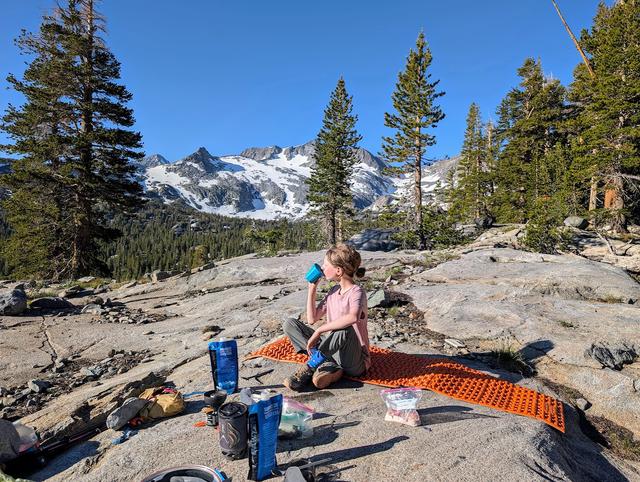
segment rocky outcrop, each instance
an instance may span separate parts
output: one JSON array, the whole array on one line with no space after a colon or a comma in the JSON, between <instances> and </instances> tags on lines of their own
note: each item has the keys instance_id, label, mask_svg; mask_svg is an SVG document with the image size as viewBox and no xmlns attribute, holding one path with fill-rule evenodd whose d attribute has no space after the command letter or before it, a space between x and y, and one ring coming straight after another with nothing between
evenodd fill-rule
<instances>
[{"instance_id":1,"label":"rocky outcrop","mask_svg":"<svg viewBox=\"0 0 640 482\"><path fill-rule=\"evenodd\" d=\"M39 298L33 301L30 306L33 309L48 310L63 309L67 309L75 307L73 304L64 298L60 297L42 297L44 298Z\"/></svg>"},{"instance_id":2,"label":"rocky outcrop","mask_svg":"<svg viewBox=\"0 0 640 482\"><path fill-rule=\"evenodd\" d=\"M624 363L621 370L608 369L584 353L596 342L614 348L619 339L638 344L638 305L620 302L638 297L638 284L620 269L572 255L551 256L477 245L444 252L361 252L367 272L365 283L372 300L369 328L372 342L406 352L450 357L479 370L570 401L543 381L543 377L580 393L586 413L606 417L638 433L638 362ZM240 359L280 334L282 318L303 315L307 291L304 275L311 263L322 260L323 251L260 259L254 255L216 262L215 266L158 283L141 283L109 292L109 296L132 312L142 310L152 318L146 325L97 322L96 315L74 312L62 317L49 314L5 321L0 348L0 384L15 394L31 380L51 380L58 360L67 359L62 369L80 373L84 382L25 417L25 421L46 433L65 433L104 419L106 414L133 392L126 384L144 380L150 372L162 375L184 393L204 391L212 385L206 342L217 334L238 340ZM329 471L342 480L367 481L382 477L405 480L500 480L506 478L517 480L634 480L640 478L640 472L582 434L578 413L569 402L565 407L567 431L564 435L535 420L472 405L425 391L417 409L424 427L414 428L383 421L385 409L377 387L344 381L326 390L294 393L282 388L281 381L295 369L294 365L255 359L241 364L242 386L275 386L279 392L313 406L318 415L314 422L314 438L279 442L278 462L283 465L298 457L329 458ZM217 467L240 480L246 479L246 460L228 462L218 451L214 431L193 426L204 419L199 395L192 396L183 415L148 426L122 445L111 445L115 433L109 430L71 449L32 477L36 480L139 480L160 467L180 464L187 460ZM525 378L488 364L484 356L504 342L519 352L541 377ZM136 366L123 373L97 370L112 350L149 350ZM250 376L274 369L258 382ZM33 392L22 400L50 395ZM63 371L60 379L75 379ZM512 229L507 239L518 240Z\"/></svg>"},{"instance_id":3,"label":"rocky outcrop","mask_svg":"<svg viewBox=\"0 0 640 482\"><path fill-rule=\"evenodd\" d=\"M520 350L541 375L578 391L593 404L590 412L606 417L640 435L640 398L634 388L634 382L638 375L635 363L619 372L603 371L601 362L585 355L595 342L615 346L623 339L630 345L640 345L639 314L640 285L621 269L573 255L545 255L508 249L490 248L473 251L412 277L412 282L405 290L424 314L424 321L429 329L463 340L479 340L479 345L498 349L505 343Z\"/></svg>"},{"instance_id":4,"label":"rocky outcrop","mask_svg":"<svg viewBox=\"0 0 640 482\"><path fill-rule=\"evenodd\" d=\"M569 216L563 221L563 225L573 227L579 229L585 229L588 225L589 224L587 220L586 219L579 216Z\"/></svg>"},{"instance_id":5,"label":"rocky outcrop","mask_svg":"<svg viewBox=\"0 0 640 482\"><path fill-rule=\"evenodd\" d=\"M240 154L241 156L258 161L267 160L272 159L282 152L282 148L278 146L271 146L269 147L253 147L243 150Z\"/></svg>"},{"instance_id":6,"label":"rocky outcrop","mask_svg":"<svg viewBox=\"0 0 640 482\"><path fill-rule=\"evenodd\" d=\"M7 290L0 292L0 315L9 316L13 316L18 315L25 311L27 307L27 298L24 290L18 289L13 289L11 290Z\"/></svg>"},{"instance_id":7,"label":"rocky outcrop","mask_svg":"<svg viewBox=\"0 0 640 482\"><path fill-rule=\"evenodd\" d=\"M358 250L373 251L390 251L399 248L399 243L391 238L397 231L393 229L367 229L362 232L351 237L348 241L348 243Z\"/></svg>"},{"instance_id":8,"label":"rocky outcrop","mask_svg":"<svg viewBox=\"0 0 640 482\"><path fill-rule=\"evenodd\" d=\"M146 156L137 163L144 169L168 164L170 163L166 158L159 154L154 154L152 155Z\"/></svg>"},{"instance_id":9,"label":"rocky outcrop","mask_svg":"<svg viewBox=\"0 0 640 482\"><path fill-rule=\"evenodd\" d=\"M632 364L639 356L639 350L633 344L624 342L614 344L608 343L594 343L586 350L585 354L599 362L603 367L617 370L621 370L625 364Z\"/></svg>"}]
</instances>

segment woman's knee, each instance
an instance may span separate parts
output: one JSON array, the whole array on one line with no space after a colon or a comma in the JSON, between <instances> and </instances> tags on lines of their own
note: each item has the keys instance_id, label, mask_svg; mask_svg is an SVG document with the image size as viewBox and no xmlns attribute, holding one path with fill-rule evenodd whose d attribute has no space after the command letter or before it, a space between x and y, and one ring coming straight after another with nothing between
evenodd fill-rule
<instances>
[{"instance_id":1,"label":"woman's knee","mask_svg":"<svg viewBox=\"0 0 640 482\"><path fill-rule=\"evenodd\" d=\"M295 330L298 324L298 320L294 318L287 318L283 321L282 326L283 330L285 334L291 333L294 329Z\"/></svg>"}]
</instances>

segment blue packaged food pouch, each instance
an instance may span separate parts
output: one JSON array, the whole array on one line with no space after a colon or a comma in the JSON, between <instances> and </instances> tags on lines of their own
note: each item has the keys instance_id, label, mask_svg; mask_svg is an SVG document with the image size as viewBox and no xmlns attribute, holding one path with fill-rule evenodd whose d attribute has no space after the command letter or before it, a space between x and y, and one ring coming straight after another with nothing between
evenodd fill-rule
<instances>
[{"instance_id":1,"label":"blue packaged food pouch","mask_svg":"<svg viewBox=\"0 0 640 482\"><path fill-rule=\"evenodd\" d=\"M229 340L221 338L219 341L211 341L208 346L213 380L216 389L226 391L229 395L235 392L238 388L238 376L239 372L238 367L238 359L237 344L235 340Z\"/></svg>"},{"instance_id":2,"label":"blue packaged food pouch","mask_svg":"<svg viewBox=\"0 0 640 482\"><path fill-rule=\"evenodd\" d=\"M277 438L283 403L283 396L279 394L266 399L258 401L249 406L248 428L249 432L249 469L248 480L261 481L271 476L277 465L276 458Z\"/></svg>"}]
</instances>

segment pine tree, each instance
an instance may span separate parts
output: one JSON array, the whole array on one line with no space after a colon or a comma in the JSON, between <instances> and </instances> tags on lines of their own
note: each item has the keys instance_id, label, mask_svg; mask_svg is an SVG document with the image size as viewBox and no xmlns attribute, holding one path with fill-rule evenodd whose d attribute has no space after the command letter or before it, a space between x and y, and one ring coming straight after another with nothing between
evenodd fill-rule
<instances>
[{"instance_id":1,"label":"pine tree","mask_svg":"<svg viewBox=\"0 0 640 482\"><path fill-rule=\"evenodd\" d=\"M558 80L545 78L543 74L540 62L529 58L518 71L521 81L519 87L512 89L502 101L498 109L497 135L502 148L499 156L496 177L495 209L498 219L505 222L525 222L537 205L536 200L553 194L557 173L549 155L557 144L567 140L562 128L565 121L565 90Z\"/></svg>"},{"instance_id":2,"label":"pine tree","mask_svg":"<svg viewBox=\"0 0 640 482\"><path fill-rule=\"evenodd\" d=\"M411 50L407 58L405 70L399 73L395 91L392 95L393 107L397 113L385 113L385 126L396 130L394 137L383 137L383 156L387 163L390 172L413 174L414 180L413 194L414 198L414 229L419 240L419 248L424 249L427 244L424 235L422 213L422 167L425 163L426 148L435 144L435 136L425 130L436 126L438 122L444 118L444 114L435 103L436 99L445 94L436 90L439 81L431 81L431 75L428 71L432 61L432 54L426 44L424 33L421 32L417 38L415 50Z\"/></svg>"},{"instance_id":3,"label":"pine tree","mask_svg":"<svg viewBox=\"0 0 640 482\"><path fill-rule=\"evenodd\" d=\"M1 126L14 142L2 149L20 157L12 163L12 172L6 182L13 194L5 206L14 234L9 243L10 263L18 267L23 261L18 254L20 245L28 240L30 233L39 238L39 257L28 270L31 274L58 278L105 271L107 266L99 257L99 243L115 239L120 233L106 226L106 216L115 211L125 211L140 205L142 188L135 176L136 170L131 161L142 158L140 133L128 130L134 123L132 111L126 105L132 95L118 82L120 75L120 65L98 34L104 27L104 20L94 9L94 0L69 0L66 7L59 7L53 15L44 17L39 34L23 33L17 44L23 52L34 56L21 81L10 75L8 79L14 89L25 96L27 102L21 107L9 106ZM29 206L45 202L46 214L27 219L21 212L22 200ZM50 262L48 270L42 265L47 258Z\"/></svg>"},{"instance_id":4,"label":"pine tree","mask_svg":"<svg viewBox=\"0 0 640 482\"><path fill-rule=\"evenodd\" d=\"M465 134L459 162L456 169L455 176L452 176L453 184L450 188L449 201L450 205L449 212L456 220L467 222L488 214L488 199L490 195L488 155L490 154L485 135L478 104L472 103L468 113Z\"/></svg>"},{"instance_id":5,"label":"pine tree","mask_svg":"<svg viewBox=\"0 0 640 482\"><path fill-rule=\"evenodd\" d=\"M627 206L633 199L631 182L640 179L640 111L638 107L640 87L640 3L636 0L621 0L610 6L600 3L591 29L582 33L581 42L593 68L594 76L588 75L584 65L579 65L574 72L574 80L571 86L571 98L580 108L579 122L580 130L573 152L583 171L603 181L605 189L604 207L608 209L614 231L626 232L628 210Z\"/></svg>"},{"instance_id":6,"label":"pine tree","mask_svg":"<svg viewBox=\"0 0 640 482\"><path fill-rule=\"evenodd\" d=\"M315 151L313 156L315 164L307 181L309 187L308 200L311 206L312 216L322 219L327 227L327 242L332 245L342 241L341 221L350 210L352 203L352 196L350 182L356 158L356 152L357 144L362 138L355 129L357 115L352 114L353 106L353 97L349 96L346 90L344 79L341 77L331 95L329 103L324 112L323 125L319 132L315 142Z\"/></svg>"}]
</instances>

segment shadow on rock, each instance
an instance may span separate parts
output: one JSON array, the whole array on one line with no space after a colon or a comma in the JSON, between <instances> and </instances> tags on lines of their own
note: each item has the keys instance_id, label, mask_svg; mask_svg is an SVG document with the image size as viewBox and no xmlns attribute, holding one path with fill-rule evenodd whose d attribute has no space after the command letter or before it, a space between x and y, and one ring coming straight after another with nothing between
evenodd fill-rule
<instances>
[{"instance_id":1,"label":"shadow on rock","mask_svg":"<svg viewBox=\"0 0 640 482\"><path fill-rule=\"evenodd\" d=\"M454 405L446 405L437 407L425 408L417 410L420 416L422 424L426 426L444 423L448 423L463 420L486 418L500 418L496 416L486 415L474 412L472 408Z\"/></svg>"},{"instance_id":2,"label":"shadow on rock","mask_svg":"<svg viewBox=\"0 0 640 482\"><path fill-rule=\"evenodd\" d=\"M97 450L100 446L99 442L91 440L75 445L49 460L43 469L29 476L28 479L37 482L46 480L64 471L82 461L88 468L95 463L100 454Z\"/></svg>"},{"instance_id":3,"label":"shadow on rock","mask_svg":"<svg viewBox=\"0 0 640 482\"><path fill-rule=\"evenodd\" d=\"M546 432L550 442L548 446L555 448L547 454L551 460L561 467L572 480L577 480L605 482L620 482L630 480L621 473L608 459L603 453L603 447L592 442L582 430L578 413L573 407L565 404L565 419L567 429L565 435L556 430L549 428ZM578 462L576 459L575 454L582 454ZM547 475L537 471L542 476ZM535 468L528 464L531 469Z\"/></svg>"},{"instance_id":4,"label":"shadow on rock","mask_svg":"<svg viewBox=\"0 0 640 482\"><path fill-rule=\"evenodd\" d=\"M341 461L350 461L362 457L386 451L392 449L397 443L411 439L407 436L398 436L383 442L345 449L338 450L317 455L310 457L310 461L317 461L325 459L330 459L329 463L334 464Z\"/></svg>"},{"instance_id":5,"label":"shadow on rock","mask_svg":"<svg viewBox=\"0 0 640 482\"><path fill-rule=\"evenodd\" d=\"M554 348L554 343L549 340L540 340L529 343L520 349L519 352L521 354L525 361L534 363L540 358L546 355L550 351Z\"/></svg>"},{"instance_id":6,"label":"shadow on rock","mask_svg":"<svg viewBox=\"0 0 640 482\"><path fill-rule=\"evenodd\" d=\"M356 426L360 424L360 421L352 421L343 423L327 424L321 425L315 428L314 427L313 436L305 439L283 439L279 445L278 453L299 450L303 448L311 446L315 447L329 444L336 440L339 436L339 430L344 428Z\"/></svg>"}]
</instances>

